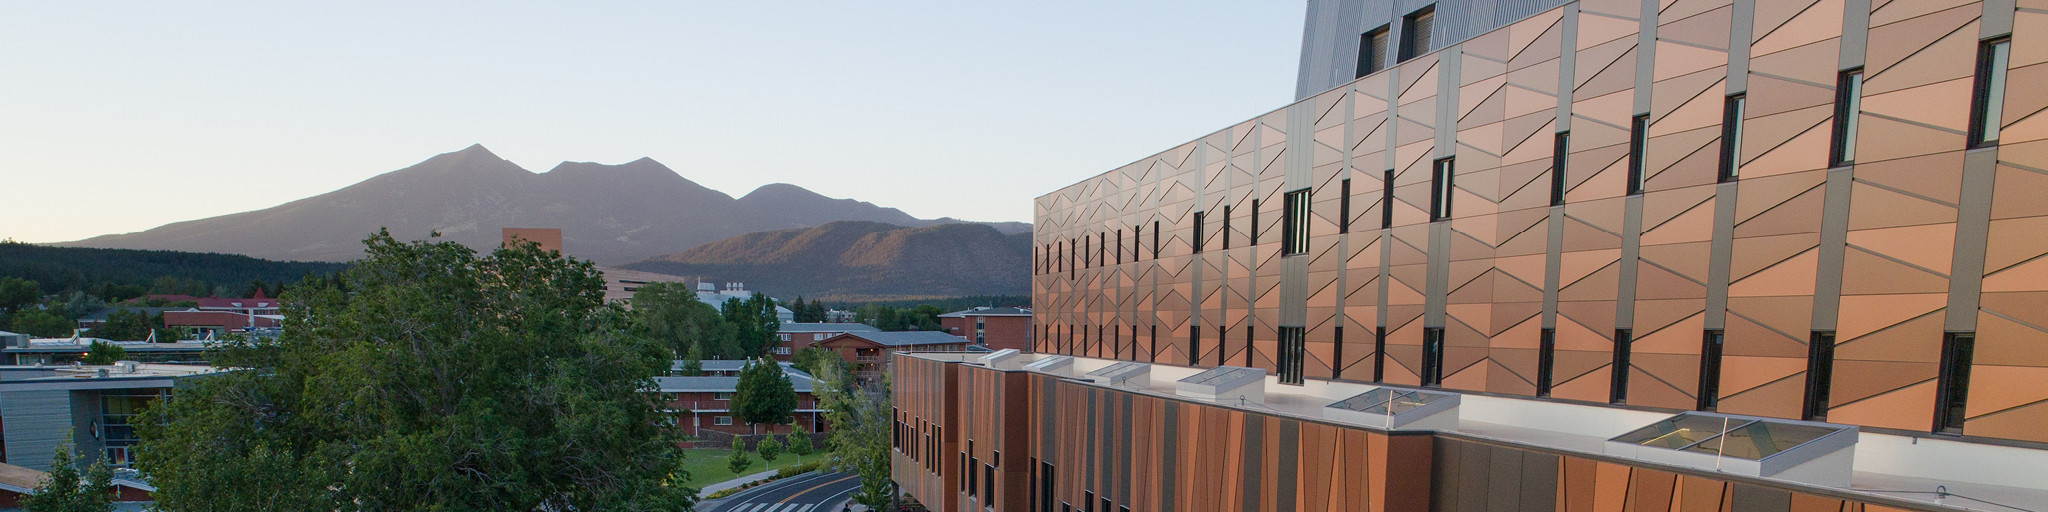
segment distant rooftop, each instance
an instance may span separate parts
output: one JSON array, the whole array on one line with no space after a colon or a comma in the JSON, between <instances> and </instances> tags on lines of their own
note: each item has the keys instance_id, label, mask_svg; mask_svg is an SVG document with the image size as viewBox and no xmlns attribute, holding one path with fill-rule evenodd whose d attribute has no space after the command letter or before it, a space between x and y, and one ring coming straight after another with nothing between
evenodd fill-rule
<instances>
[{"instance_id":1,"label":"distant rooftop","mask_svg":"<svg viewBox=\"0 0 2048 512\"><path fill-rule=\"evenodd\" d=\"M830 332L834 333L851 332L880 332L880 328L861 323L848 322L842 323L831 323L782 323L779 332L786 333Z\"/></svg>"},{"instance_id":2,"label":"distant rooftop","mask_svg":"<svg viewBox=\"0 0 2048 512\"><path fill-rule=\"evenodd\" d=\"M842 336L855 337L885 346L894 347L952 344L966 344L970 341L965 338L937 331L899 331L895 332L863 332L847 333Z\"/></svg>"},{"instance_id":3,"label":"distant rooftop","mask_svg":"<svg viewBox=\"0 0 2048 512\"><path fill-rule=\"evenodd\" d=\"M1009 307L976 307L971 309L938 315L942 318L962 318L970 316L1032 316L1032 312L1029 308Z\"/></svg>"}]
</instances>

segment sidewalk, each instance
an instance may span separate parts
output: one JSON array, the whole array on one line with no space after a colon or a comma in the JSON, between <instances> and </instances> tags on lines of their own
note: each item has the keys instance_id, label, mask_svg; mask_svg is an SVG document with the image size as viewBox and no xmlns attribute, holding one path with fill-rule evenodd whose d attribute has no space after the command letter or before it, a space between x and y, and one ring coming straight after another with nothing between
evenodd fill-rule
<instances>
[{"instance_id":1,"label":"sidewalk","mask_svg":"<svg viewBox=\"0 0 2048 512\"><path fill-rule=\"evenodd\" d=\"M750 483L765 480L772 478L777 474L777 470L770 470L737 478L723 482L707 485L700 490L700 495L707 495L727 489L741 486Z\"/></svg>"}]
</instances>

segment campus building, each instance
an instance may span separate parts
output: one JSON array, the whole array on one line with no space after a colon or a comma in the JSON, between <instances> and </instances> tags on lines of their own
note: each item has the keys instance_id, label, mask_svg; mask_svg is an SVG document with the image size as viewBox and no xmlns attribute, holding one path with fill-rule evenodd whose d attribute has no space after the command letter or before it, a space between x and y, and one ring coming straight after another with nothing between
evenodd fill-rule
<instances>
[{"instance_id":1,"label":"campus building","mask_svg":"<svg viewBox=\"0 0 2048 512\"><path fill-rule=\"evenodd\" d=\"M897 354L897 482L933 510L1864 510L2048 508L2048 263L2048 99L2048 4L2033 0L1586 0L1564 3L1513 0L1377 1L1310 0L1298 102L1047 194L1035 202L1034 354Z\"/></svg>"},{"instance_id":2,"label":"campus building","mask_svg":"<svg viewBox=\"0 0 2048 512\"><path fill-rule=\"evenodd\" d=\"M1033 315L1030 309L1014 307L975 307L970 309L938 315L942 330L953 335L968 338L976 345L992 350L1012 349L1031 350L1034 330L1032 326Z\"/></svg>"}]
</instances>

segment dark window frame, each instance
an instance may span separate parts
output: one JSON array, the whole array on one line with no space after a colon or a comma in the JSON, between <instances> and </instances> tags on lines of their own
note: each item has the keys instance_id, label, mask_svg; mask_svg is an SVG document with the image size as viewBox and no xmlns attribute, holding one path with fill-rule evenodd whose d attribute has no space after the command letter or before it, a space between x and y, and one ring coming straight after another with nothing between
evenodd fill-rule
<instances>
[{"instance_id":1,"label":"dark window frame","mask_svg":"<svg viewBox=\"0 0 2048 512\"><path fill-rule=\"evenodd\" d=\"M1344 234L1349 232L1349 228L1351 221L1351 178L1345 178L1340 181L1340 213L1339 234Z\"/></svg>"},{"instance_id":2,"label":"dark window frame","mask_svg":"<svg viewBox=\"0 0 2048 512\"><path fill-rule=\"evenodd\" d=\"M1333 332L1334 340L1332 360L1331 368L1333 380L1341 379L1344 366L1343 362L1344 332L1344 328L1340 321L1340 325L1336 325Z\"/></svg>"},{"instance_id":3,"label":"dark window frame","mask_svg":"<svg viewBox=\"0 0 2048 512\"><path fill-rule=\"evenodd\" d=\"M1632 329L1616 329L1613 344L1613 358L1610 369L1611 385L1609 403L1617 405L1623 405L1627 403L1631 365L1633 336Z\"/></svg>"},{"instance_id":4,"label":"dark window frame","mask_svg":"<svg viewBox=\"0 0 2048 512\"><path fill-rule=\"evenodd\" d=\"M1825 421L1830 406L1835 335L1835 331L1813 331L1810 336L1805 392L1802 407L1802 419L1809 421Z\"/></svg>"},{"instance_id":5,"label":"dark window frame","mask_svg":"<svg viewBox=\"0 0 2048 512\"><path fill-rule=\"evenodd\" d=\"M2008 74L2011 52L2011 39L2009 35L1980 41L1972 93L1971 119L1968 133L1969 149L1975 149L1996 146L2002 129L2004 98L2009 79Z\"/></svg>"},{"instance_id":6,"label":"dark window frame","mask_svg":"<svg viewBox=\"0 0 2048 512\"><path fill-rule=\"evenodd\" d=\"M1428 53L1435 38L1434 30L1435 6L1432 4L1411 12L1402 18L1401 37L1399 44L1399 55L1395 63L1401 63ZM1423 40L1417 40L1418 27L1425 27L1420 29Z\"/></svg>"},{"instance_id":7,"label":"dark window frame","mask_svg":"<svg viewBox=\"0 0 2048 512\"><path fill-rule=\"evenodd\" d=\"M1205 212L1194 212L1193 225L1192 253L1197 254L1202 253L1205 240Z\"/></svg>"},{"instance_id":8,"label":"dark window frame","mask_svg":"<svg viewBox=\"0 0 2048 512\"><path fill-rule=\"evenodd\" d=\"M1357 66L1354 79L1363 77L1386 69L1388 62L1387 52L1392 49L1391 32L1391 25L1387 24L1361 34Z\"/></svg>"},{"instance_id":9,"label":"dark window frame","mask_svg":"<svg viewBox=\"0 0 2048 512\"><path fill-rule=\"evenodd\" d=\"M1386 169L1384 173L1381 207L1382 211L1382 216L1381 229L1391 229L1393 221L1393 210L1392 205L1394 201L1394 193L1393 186L1395 175L1395 170L1391 169Z\"/></svg>"},{"instance_id":10,"label":"dark window frame","mask_svg":"<svg viewBox=\"0 0 2048 512\"><path fill-rule=\"evenodd\" d=\"M1231 230L1232 222L1231 207L1227 205L1223 207L1223 222L1221 228L1221 249L1228 251L1231 247Z\"/></svg>"},{"instance_id":11,"label":"dark window frame","mask_svg":"<svg viewBox=\"0 0 2048 512\"><path fill-rule=\"evenodd\" d=\"M1854 163L1856 147L1855 139L1859 129L1860 104L1863 87L1864 70L1861 66L1839 72L1836 87L1829 160L1831 168L1847 166Z\"/></svg>"},{"instance_id":12,"label":"dark window frame","mask_svg":"<svg viewBox=\"0 0 2048 512\"><path fill-rule=\"evenodd\" d=\"M1201 327L1198 325L1190 326L1188 360L1191 365L1200 365L1201 336Z\"/></svg>"},{"instance_id":13,"label":"dark window frame","mask_svg":"<svg viewBox=\"0 0 2048 512\"><path fill-rule=\"evenodd\" d=\"M1431 175L1431 222L1440 221L1451 219L1453 212L1452 193L1455 189L1455 156L1438 158L1432 162Z\"/></svg>"},{"instance_id":14,"label":"dark window frame","mask_svg":"<svg viewBox=\"0 0 2048 512\"><path fill-rule=\"evenodd\" d=\"M1445 333L1442 327L1425 327L1423 334L1423 359L1421 363L1420 384L1426 387L1440 387L1444 376L1444 363Z\"/></svg>"},{"instance_id":15,"label":"dark window frame","mask_svg":"<svg viewBox=\"0 0 2048 512\"><path fill-rule=\"evenodd\" d=\"M1539 333L1539 344L1538 363L1535 386L1536 388L1535 397L1550 397L1554 381L1556 340L1556 330L1552 328L1542 328Z\"/></svg>"},{"instance_id":16,"label":"dark window frame","mask_svg":"<svg viewBox=\"0 0 2048 512\"><path fill-rule=\"evenodd\" d=\"M1305 328L1296 326L1284 326L1279 328L1278 360L1276 367L1280 384L1301 386L1305 384Z\"/></svg>"},{"instance_id":17,"label":"dark window frame","mask_svg":"<svg viewBox=\"0 0 2048 512\"><path fill-rule=\"evenodd\" d=\"M1969 381L1974 364L1974 351L1976 332L1946 332L1944 336L1939 370L1934 422L1932 433L1947 435L1963 435L1967 420L1967 401L1969 389Z\"/></svg>"},{"instance_id":18,"label":"dark window frame","mask_svg":"<svg viewBox=\"0 0 2048 512\"><path fill-rule=\"evenodd\" d=\"M1628 160L1627 187L1626 195L1638 195L1644 193L1646 188L1647 133L1650 123L1649 114L1639 114L1632 117L1631 121Z\"/></svg>"},{"instance_id":19,"label":"dark window frame","mask_svg":"<svg viewBox=\"0 0 2048 512\"><path fill-rule=\"evenodd\" d=\"M1372 379L1373 382L1384 382L1387 339L1386 327L1382 325L1375 328L1375 340L1374 365Z\"/></svg>"},{"instance_id":20,"label":"dark window frame","mask_svg":"<svg viewBox=\"0 0 2048 512\"><path fill-rule=\"evenodd\" d=\"M1288 192L1284 195L1283 236L1281 253L1283 257L1308 254L1309 216L1312 197L1310 187Z\"/></svg>"},{"instance_id":21,"label":"dark window frame","mask_svg":"<svg viewBox=\"0 0 2048 512\"><path fill-rule=\"evenodd\" d=\"M1564 204L1567 190L1569 161L1568 152L1569 148L1570 130L1554 133L1554 152L1552 160L1550 191L1550 206L1560 206Z\"/></svg>"},{"instance_id":22,"label":"dark window frame","mask_svg":"<svg viewBox=\"0 0 2048 512\"><path fill-rule=\"evenodd\" d=\"M1746 114L1746 92L1727 96L1724 100L1724 112L1721 136L1720 159L1717 174L1717 182L1731 182L1739 179L1741 141L1744 131L1744 118Z\"/></svg>"},{"instance_id":23,"label":"dark window frame","mask_svg":"<svg viewBox=\"0 0 2048 512\"><path fill-rule=\"evenodd\" d=\"M1696 390L1696 411L1714 411L1718 409L1720 380L1723 367L1723 355L1725 348L1725 329L1708 329L1703 332L1701 355L1701 366L1698 386Z\"/></svg>"}]
</instances>

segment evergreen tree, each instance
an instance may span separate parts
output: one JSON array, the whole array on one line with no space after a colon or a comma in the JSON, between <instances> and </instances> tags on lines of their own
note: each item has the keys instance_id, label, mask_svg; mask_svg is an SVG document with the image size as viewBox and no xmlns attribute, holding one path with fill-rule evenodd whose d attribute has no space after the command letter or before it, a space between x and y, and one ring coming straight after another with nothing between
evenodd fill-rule
<instances>
[{"instance_id":1,"label":"evergreen tree","mask_svg":"<svg viewBox=\"0 0 2048 512\"><path fill-rule=\"evenodd\" d=\"M703 344L692 344L679 372L679 376L702 376L704 372L702 363L703 355Z\"/></svg>"},{"instance_id":2,"label":"evergreen tree","mask_svg":"<svg viewBox=\"0 0 2048 512\"><path fill-rule=\"evenodd\" d=\"M693 507L695 492L683 486L679 430L664 426L660 395L647 391L672 362L668 348L633 334L622 309L604 302L604 279L592 265L527 248L500 249L486 256L452 242L400 242L383 231L366 240L366 255L343 273L340 283L305 281L285 296L287 327L282 339L233 343L213 355L216 365L243 368L181 386L177 399L157 402L136 421L141 439L136 465L153 479L157 509L170 512L210 510L675 510Z\"/></svg>"},{"instance_id":3,"label":"evergreen tree","mask_svg":"<svg viewBox=\"0 0 2048 512\"><path fill-rule=\"evenodd\" d=\"M770 434L756 444L756 451L766 463L772 464L780 455L783 451L783 443L777 439L777 436Z\"/></svg>"},{"instance_id":4,"label":"evergreen tree","mask_svg":"<svg viewBox=\"0 0 2048 512\"><path fill-rule=\"evenodd\" d=\"M28 310L12 314L11 326L5 330L41 338L62 338L72 336L77 323L46 310Z\"/></svg>"},{"instance_id":5,"label":"evergreen tree","mask_svg":"<svg viewBox=\"0 0 2048 512\"><path fill-rule=\"evenodd\" d=\"M111 365L125 357L125 349L118 345L98 341L94 341L89 344L89 349L82 362L89 365Z\"/></svg>"},{"instance_id":6,"label":"evergreen tree","mask_svg":"<svg viewBox=\"0 0 2048 512\"><path fill-rule=\"evenodd\" d=\"M23 510L29 512L107 512L113 509L113 495L112 472L104 457L97 459L82 475L73 459L71 438L68 434L65 442L56 450L51 469L30 495L24 496L19 500Z\"/></svg>"},{"instance_id":7,"label":"evergreen tree","mask_svg":"<svg viewBox=\"0 0 2048 512\"><path fill-rule=\"evenodd\" d=\"M747 451L743 438L735 436L732 443L731 453L728 458L728 469L736 476L742 475L751 464L751 460L747 456Z\"/></svg>"},{"instance_id":8,"label":"evergreen tree","mask_svg":"<svg viewBox=\"0 0 2048 512\"><path fill-rule=\"evenodd\" d=\"M752 361L743 368L739 377L736 391L730 403L731 410L741 419L751 425L768 424L788 424L793 422L797 399L792 382L775 361L764 358Z\"/></svg>"},{"instance_id":9,"label":"evergreen tree","mask_svg":"<svg viewBox=\"0 0 2048 512\"><path fill-rule=\"evenodd\" d=\"M35 281L26 280L12 277L0 278L0 311L10 312L18 312L24 307L35 303L41 299L43 295L40 285Z\"/></svg>"}]
</instances>

